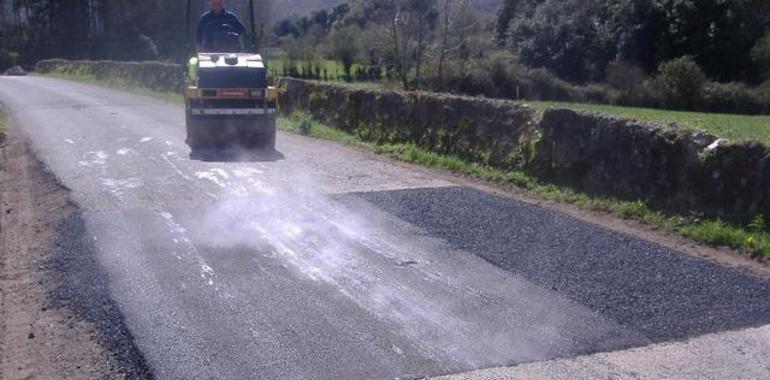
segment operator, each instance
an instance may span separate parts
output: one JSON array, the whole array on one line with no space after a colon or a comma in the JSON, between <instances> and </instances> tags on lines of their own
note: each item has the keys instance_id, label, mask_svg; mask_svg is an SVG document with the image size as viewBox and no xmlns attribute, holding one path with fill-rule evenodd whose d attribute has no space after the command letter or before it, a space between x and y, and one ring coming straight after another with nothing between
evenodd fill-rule
<instances>
[{"instance_id":1,"label":"operator","mask_svg":"<svg viewBox=\"0 0 770 380\"><path fill-rule=\"evenodd\" d=\"M216 33L219 33L222 25L228 25L232 27L234 32L240 35L244 34L245 28L236 15L225 8L225 0L209 0L210 6L210 10L204 13L200 19L196 31L196 45L199 51L211 50Z\"/></svg>"}]
</instances>

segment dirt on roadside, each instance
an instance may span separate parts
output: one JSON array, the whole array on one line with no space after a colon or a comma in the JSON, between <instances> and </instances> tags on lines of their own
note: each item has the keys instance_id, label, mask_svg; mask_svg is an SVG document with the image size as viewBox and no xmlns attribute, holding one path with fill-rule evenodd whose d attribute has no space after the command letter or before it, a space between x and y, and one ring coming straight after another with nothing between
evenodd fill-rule
<instances>
[{"instance_id":1,"label":"dirt on roadside","mask_svg":"<svg viewBox=\"0 0 770 380\"><path fill-rule=\"evenodd\" d=\"M124 378L119 361L114 354L100 343L98 330L92 323L85 321L66 308L51 306L50 296L63 279L60 273L46 265L57 243L57 224L77 209L68 199L68 191L59 185L55 179L34 156L22 133L10 125L0 153L0 379L105 379Z\"/></svg>"}]
</instances>

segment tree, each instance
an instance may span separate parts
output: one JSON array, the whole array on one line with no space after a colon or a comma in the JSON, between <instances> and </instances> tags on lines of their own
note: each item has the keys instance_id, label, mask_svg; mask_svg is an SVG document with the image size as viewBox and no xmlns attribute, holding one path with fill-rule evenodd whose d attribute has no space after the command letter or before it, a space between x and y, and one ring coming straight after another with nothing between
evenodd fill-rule
<instances>
[{"instance_id":1,"label":"tree","mask_svg":"<svg viewBox=\"0 0 770 380\"><path fill-rule=\"evenodd\" d=\"M708 76L723 81L743 80L757 82L760 76L759 69L750 51L770 27L770 0L590 0L505 0L499 11L496 30L498 39L505 38L508 47L527 65L547 68L562 78L577 82L601 80L608 63L623 61L642 67L648 72L652 72L663 62L685 55L691 55Z\"/></svg>"},{"instance_id":2,"label":"tree","mask_svg":"<svg viewBox=\"0 0 770 380\"><path fill-rule=\"evenodd\" d=\"M612 39L612 43L615 47L616 55L614 61L628 63L642 68L649 73L654 72L657 68L661 54L658 47L666 44L665 36L668 26L665 13L658 0L612 0L607 3L607 13L606 27Z\"/></svg>"},{"instance_id":3,"label":"tree","mask_svg":"<svg viewBox=\"0 0 770 380\"><path fill-rule=\"evenodd\" d=\"M764 80L770 80L770 30L765 36L758 41L751 51L751 55L754 62L758 67L762 74Z\"/></svg>"},{"instance_id":4,"label":"tree","mask_svg":"<svg viewBox=\"0 0 770 380\"><path fill-rule=\"evenodd\" d=\"M654 85L667 107L686 109L690 109L694 108L699 99L701 91L706 81L706 77L702 70L691 56L684 56L661 64L658 75L655 79Z\"/></svg>"},{"instance_id":5,"label":"tree","mask_svg":"<svg viewBox=\"0 0 770 380\"><path fill-rule=\"evenodd\" d=\"M415 68L415 82L419 84L422 80L422 66L429 40L432 39L438 14L436 8L437 0L398 0L394 12L391 25L391 34L396 60L396 64L403 86L409 88L409 74L411 68Z\"/></svg>"},{"instance_id":6,"label":"tree","mask_svg":"<svg viewBox=\"0 0 770 380\"><path fill-rule=\"evenodd\" d=\"M603 2L595 0L547 0L538 6L531 17L518 17L512 21L508 34L508 45L514 54L519 55L523 64L538 68L545 67L564 79L579 83L603 79L606 65L614 59L616 51L610 34L602 20L606 18L606 8Z\"/></svg>"},{"instance_id":7,"label":"tree","mask_svg":"<svg viewBox=\"0 0 770 380\"><path fill-rule=\"evenodd\" d=\"M503 1L497 13L496 34L497 41L500 46L504 45L508 36L509 27L513 19L517 17L529 17L533 12L536 6L540 4L543 0L503 0Z\"/></svg>"},{"instance_id":8,"label":"tree","mask_svg":"<svg viewBox=\"0 0 770 380\"><path fill-rule=\"evenodd\" d=\"M331 47L333 56L343 64L346 80L348 81L352 80L351 70L355 59L359 53L360 49L360 41L358 38L361 32L356 26L347 26L334 31L331 36Z\"/></svg>"},{"instance_id":9,"label":"tree","mask_svg":"<svg viewBox=\"0 0 770 380\"><path fill-rule=\"evenodd\" d=\"M453 0L443 0L441 11L442 13L442 31L441 44L439 48L438 77L438 83L440 88L443 87L444 75L444 68L449 50L449 31L453 23L452 12Z\"/></svg>"},{"instance_id":10,"label":"tree","mask_svg":"<svg viewBox=\"0 0 770 380\"><path fill-rule=\"evenodd\" d=\"M721 81L740 80L755 80L757 76L749 51L770 26L770 3L766 0L734 0L730 1L720 0L657 0L665 12L667 28L660 39L659 56L664 60L691 54L710 77Z\"/></svg>"},{"instance_id":11,"label":"tree","mask_svg":"<svg viewBox=\"0 0 770 380\"><path fill-rule=\"evenodd\" d=\"M476 20L468 20L467 14L471 13L467 0L441 0L440 9L440 37L437 49L438 55L437 60L436 87L440 89L444 89L445 73L447 62L452 54L457 51L462 47L466 45L468 35L474 27L478 26Z\"/></svg>"}]
</instances>

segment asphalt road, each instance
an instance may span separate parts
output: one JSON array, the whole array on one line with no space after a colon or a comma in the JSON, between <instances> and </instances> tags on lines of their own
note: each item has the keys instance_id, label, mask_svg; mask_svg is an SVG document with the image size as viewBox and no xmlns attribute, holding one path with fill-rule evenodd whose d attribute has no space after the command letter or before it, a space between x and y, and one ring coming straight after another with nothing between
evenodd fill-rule
<instances>
[{"instance_id":1,"label":"asphalt road","mask_svg":"<svg viewBox=\"0 0 770 380\"><path fill-rule=\"evenodd\" d=\"M28 134L35 153L71 193L82 213L62 223L59 259L69 281L61 293L85 317L96 321L114 349L124 352L127 365L146 365L159 379L260 378L322 379L413 378L624 349L770 323L770 281L586 223L548 209L500 198L433 175L430 171L399 164L337 144L279 133L277 154L255 162L206 162L191 160L184 140L183 109L179 104L46 77L0 78L0 101L9 108L16 124Z\"/></svg>"}]
</instances>

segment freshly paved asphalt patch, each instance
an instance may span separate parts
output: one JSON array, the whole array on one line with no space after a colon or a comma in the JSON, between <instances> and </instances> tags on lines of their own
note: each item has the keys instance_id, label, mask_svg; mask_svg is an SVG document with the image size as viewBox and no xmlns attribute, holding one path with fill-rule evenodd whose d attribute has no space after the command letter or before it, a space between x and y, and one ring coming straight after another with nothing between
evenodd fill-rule
<instances>
[{"instance_id":1,"label":"freshly paved asphalt patch","mask_svg":"<svg viewBox=\"0 0 770 380\"><path fill-rule=\"evenodd\" d=\"M425 230L431 235L446 240L456 247L473 253L493 264L565 296L654 341L684 338L706 333L770 323L770 281L702 259L676 252L647 241L610 231L541 207L498 197L468 188L453 187L429 189L413 189L357 194L361 198L386 211Z\"/></svg>"}]
</instances>

